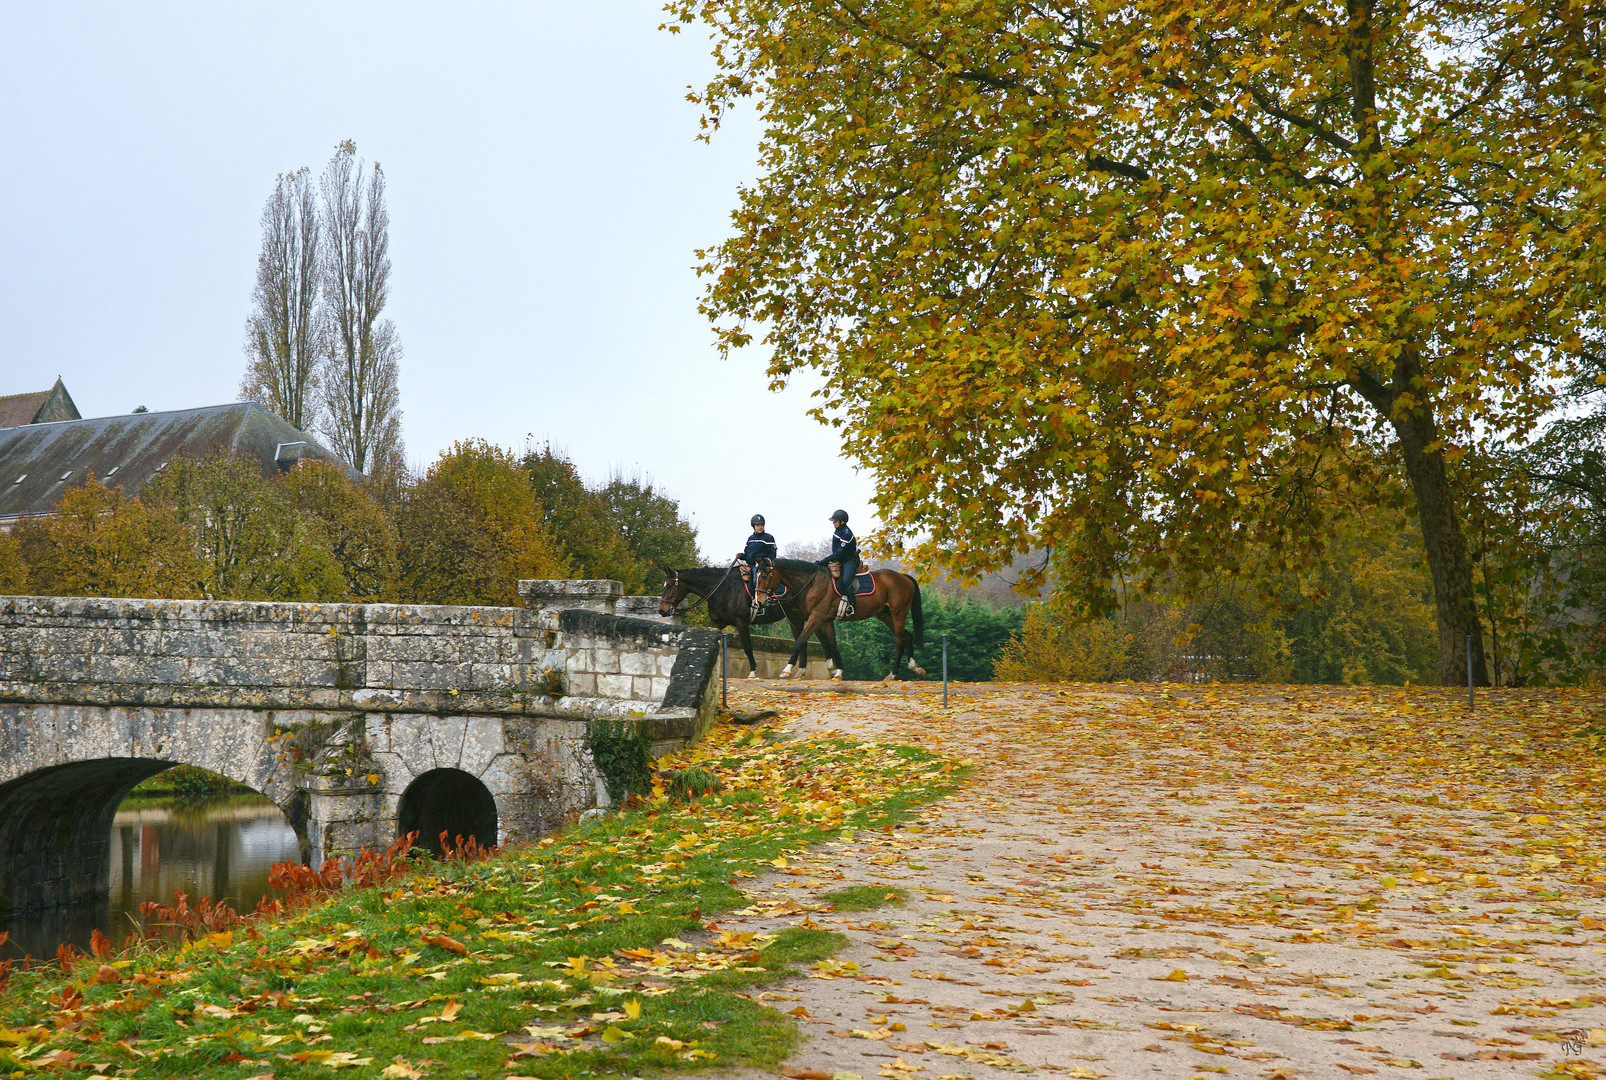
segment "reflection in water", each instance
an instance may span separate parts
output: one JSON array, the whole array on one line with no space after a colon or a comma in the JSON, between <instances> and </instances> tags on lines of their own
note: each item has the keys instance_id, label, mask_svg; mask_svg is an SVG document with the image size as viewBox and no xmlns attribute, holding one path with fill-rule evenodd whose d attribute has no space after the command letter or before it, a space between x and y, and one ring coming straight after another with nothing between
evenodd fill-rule
<instances>
[{"instance_id":1,"label":"reflection in water","mask_svg":"<svg viewBox=\"0 0 1606 1080\"><path fill-rule=\"evenodd\" d=\"M141 902L153 900L172 905L175 890L187 893L193 903L204 897L224 900L239 911L249 911L268 890L269 871L274 863L300 860L298 839L275 804L259 795L245 795L198 803L143 801L125 804L115 816L109 843L110 891L108 899L17 916L0 925L12 935L4 954L53 957L62 940L86 951L92 930L99 929L118 944L133 930Z\"/></svg>"}]
</instances>

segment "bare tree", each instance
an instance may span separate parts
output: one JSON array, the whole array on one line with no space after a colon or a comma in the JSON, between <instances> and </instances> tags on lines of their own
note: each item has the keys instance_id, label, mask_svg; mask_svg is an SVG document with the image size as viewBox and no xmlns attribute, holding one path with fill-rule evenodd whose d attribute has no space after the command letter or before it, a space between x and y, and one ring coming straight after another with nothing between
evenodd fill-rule
<instances>
[{"instance_id":1,"label":"bare tree","mask_svg":"<svg viewBox=\"0 0 1606 1080\"><path fill-rule=\"evenodd\" d=\"M318 299L321 279L319 229L316 200L307 168L280 175L262 213L262 243L244 348L249 360L240 388L243 397L268 407L298 429L307 430L316 420L317 366L322 351L318 323Z\"/></svg>"},{"instance_id":2,"label":"bare tree","mask_svg":"<svg viewBox=\"0 0 1606 1080\"><path fill-rule=\"evenodd\" d=\"M325 413L322 429L332 448L355 469L370 475L400 461L399 361L402 347L391 321L378 318L387 300L390 268L384 174L377 162L367 174L351 140L341 143L321 176L323 310L330 341L322 372Z\"/></svg>"}]
</instances>

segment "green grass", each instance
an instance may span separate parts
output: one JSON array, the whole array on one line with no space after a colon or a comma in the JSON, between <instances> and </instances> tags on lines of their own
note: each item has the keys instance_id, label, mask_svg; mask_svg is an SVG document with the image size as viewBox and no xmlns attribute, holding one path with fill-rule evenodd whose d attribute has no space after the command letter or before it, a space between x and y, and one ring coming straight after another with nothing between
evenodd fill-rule
<instances>
[{"instance_id":1,"label":"green grass","mask_svg":"<svg viewBox=\"0 0 1606 1080\"><path fill-rule=\"evenodd\" d=\"M751 740L739 749L726 732L718 732L688 766L708 771L724 789L683 802L668 795L474 865L427 863L382 888L341 891L292 919L248 927L179 951L132 954L116 961L118 982L100 982L92 960L67 975L46 969L16 974L0 997L0 1066L32 1070L43 1064L83 1076L98 1062L141 1076L238 1080L271 1071L279 1080L330 1076L332 1064L366 1060L340 1074L372 1078L397 1061L427 1076L538 1077L637 1076L707 1068L770 1067L783 1060L799 1039L793 1020L742 995L751 988L832 955L844 943L838 934L795 926L766 940L706 926L715 916L750 902L737 886L824 838L894 825L952 785L953 768L928 752L819 739Z\"/></svg>"},{"instance_id":2,"label":"green grass","mask_svg":"<svg viewBox=\"0 0 1606 1080\"><path fill-rule=\"evenodd\" d=\"M886 905L900 905L907 902L908 896L906 889L876 885L855 885L822 894L821 899L833 904L837 910L851 912L871 910Z\"/></svg>"}]
</instances>

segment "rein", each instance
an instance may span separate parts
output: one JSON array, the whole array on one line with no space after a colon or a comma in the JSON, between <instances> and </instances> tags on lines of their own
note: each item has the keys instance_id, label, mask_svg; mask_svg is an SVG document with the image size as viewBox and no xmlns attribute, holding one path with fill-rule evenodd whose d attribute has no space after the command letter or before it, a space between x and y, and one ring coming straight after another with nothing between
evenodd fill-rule
<instances>
[{"instance_id":1,"label":"rein","mask_svg":"<svg viewBox=\"0 0 1606 1080\"><path fill-rule=\"evenodd\" d=\"M807 593L813 582L822 572L817 566L812 573L810 578L797 589L796 595L801 598L806 598ZM755 580L754 584L755 588L754 594L755 602L757 599L757 584ZM766 604L770 594L766 594ZM782 584L786 584L783 580Z\"/></svg>"}]
</instances>

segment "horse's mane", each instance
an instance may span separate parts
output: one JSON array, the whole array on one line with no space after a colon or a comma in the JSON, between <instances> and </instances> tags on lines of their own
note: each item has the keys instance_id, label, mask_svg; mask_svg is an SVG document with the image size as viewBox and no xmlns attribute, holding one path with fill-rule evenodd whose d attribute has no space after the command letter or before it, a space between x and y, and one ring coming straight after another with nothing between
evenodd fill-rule
<instances>
[{"instance_id":1,"label":"horse's mane","mask_svg":"<svg viewBox=\"0 0 1606 1080\"><path fill-rule=\"evenodd\" d=\"M782 568L795 573L809 573L818 569L818 565L814 561L789 558L778 558L773 561Z\"/></svg>"}]
</instances>

